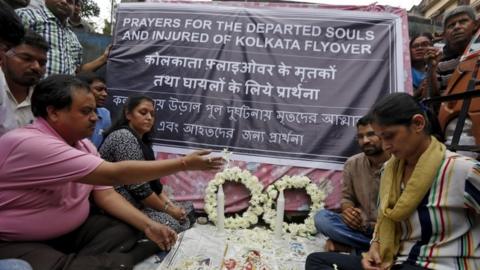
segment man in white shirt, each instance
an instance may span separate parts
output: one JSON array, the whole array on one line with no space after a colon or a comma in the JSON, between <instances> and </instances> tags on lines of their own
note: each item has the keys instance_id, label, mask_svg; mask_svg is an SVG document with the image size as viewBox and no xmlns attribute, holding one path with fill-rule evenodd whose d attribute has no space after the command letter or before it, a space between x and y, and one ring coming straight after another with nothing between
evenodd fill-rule
<instances>
[{"instance_id":1,"label":"man in white shirt","mask_svg":"<svg viewBox=\"0 0 480 270\"><path fill-rule=\"evenodd\" d=\"M8 131L17 127L14 114L11 109L8 103L8 98L5 90L7 86L6 82L0 68L0 81L0 136L7 132Z\"/></svg>"},{"instance_id":2,"label":"man in white shirt","mask_svg":"<svg viewBox=\"0 0 480 270\"><path fill-rule=\"evenodd\" d=\"M16 122L18 127L24 126L33 122L34 118L31 109L31 102L30 102L34 87L45 74L47 58L47 53L50 47L43 37L31 31L28 31L20 43L3 54L1 66L6 83L5 91L6 91L10 108L14 112Z\"/></svg>"}]
</instances>

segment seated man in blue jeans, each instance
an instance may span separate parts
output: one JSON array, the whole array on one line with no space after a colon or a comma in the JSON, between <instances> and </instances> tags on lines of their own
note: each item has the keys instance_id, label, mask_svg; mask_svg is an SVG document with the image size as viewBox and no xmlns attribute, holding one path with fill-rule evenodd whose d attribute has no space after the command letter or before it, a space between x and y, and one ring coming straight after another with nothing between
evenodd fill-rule
<instances>
[{"instance_id":1,"label":"seated man in blue jeans","mask_svg":"<svg viewBox=\"0 0 480 270\"><path fill-rule=\"evenodd\" d=\"M329 237L325 247L327 251L349 251L353 248L359 251L364 251L368 250L370 241L377 216L377 202L380 174L380 170L383 164L391 156L382 150L382 141L375 134L371 125L372 119L368 114L357 121L357 140L362 152L351 157L347 160L344 167L343 176L341 210L341 214L336 213L328 210L322 210L315 215L315 224L317 231Z\"/></svg>"}]
</instances>

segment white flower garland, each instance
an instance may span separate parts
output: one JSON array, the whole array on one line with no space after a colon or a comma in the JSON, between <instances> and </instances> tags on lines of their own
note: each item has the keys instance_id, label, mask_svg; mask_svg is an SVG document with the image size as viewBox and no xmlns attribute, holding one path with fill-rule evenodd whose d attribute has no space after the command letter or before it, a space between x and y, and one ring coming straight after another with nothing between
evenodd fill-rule
<instances>
[{"instance_id":1,"label":"white flower garland","mask_svg":"<svg viewBox=\"0 0 480 270\"><path fill-rule=\"evenodd\" d=\"M308 177L304 176L285 176L274 183L267 188L267 199L264 205L264 211L263 218L266 223L270 225L271 229L274 230L275 224L276 211L275 206L279 191L291 188L304 188L311 199L310 211L303 224L289 224L283 221L283 231L291 233L291 234L305 237L316 233L316 229L314 225L314 216L318 210L323 209L323 202L326 196L324 192L318 188L316 184L312 183Z\"/></svg>"},{"instance_id":2,"label":"white flower garland","mask_svg":"<svg viewBox=\"0 0 480 270\"><path fill-rule=\"evenodd\" d=\"M266 195L262 194L263 186L259 181L257 177L252 175L249 171L236 167L225 169L225 170L216 174L213 180L210 181L206 189L205 202L204 210L208 214L208 218L215 224L217 221L217 199L216 194L219 186L224 184L227 181L239 182L245 185L250 192L251 196L248 209L240 216L225 218L225 228L233 229L240 228L246 229L258 222L258 216L263 213L263 204L266 199Z\"/></svg>"}]
</instances>

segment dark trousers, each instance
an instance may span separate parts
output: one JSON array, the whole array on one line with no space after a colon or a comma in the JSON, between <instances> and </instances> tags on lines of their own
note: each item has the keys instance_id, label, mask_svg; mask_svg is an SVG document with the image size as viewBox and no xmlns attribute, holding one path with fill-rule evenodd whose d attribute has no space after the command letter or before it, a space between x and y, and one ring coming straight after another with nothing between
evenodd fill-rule
<instances>
[{"instance_id":1,"label":"dark trousers","mask_svg":"<svg viewBox=\"0 0 480 270\"><path fill-rule=\"evenodd\" d=\"M338 269L345 270L358 270L363 269L361 262L362 258L358 256L344 254L331 252L320 252L314 253L308 255L305 266L305 270L333 270L334 268L333 264L336 264ZM391 270L425 270L425 268L418 266L404 263L400 265L395 265Z\"/></svg>"},{"instance_id":2,"label":"dark trousers","mask_svg":"<svg viewBox=\"0 0 480 270\"><path fill-rule=\"evenodd\" d=\"M26 261L36 270L87 270L128 269L132 269L134 265L159 251L158 246L149 240L143 239L143 234L137 230L111 217L100 215L92 215L76 230L68 234L52 240L41 242L0 242L0 259L7 258L18 258Z\"/></svg>"}]
</instances>

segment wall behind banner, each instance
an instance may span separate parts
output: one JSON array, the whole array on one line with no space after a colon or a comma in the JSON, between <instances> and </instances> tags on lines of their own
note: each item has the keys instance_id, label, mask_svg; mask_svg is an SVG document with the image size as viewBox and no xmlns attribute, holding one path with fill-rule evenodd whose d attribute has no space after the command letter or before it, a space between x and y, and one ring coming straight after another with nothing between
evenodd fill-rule
<instances>
[{"instance_id":1,"label":"wall behind banner","mask_svg":"<svg viewBox=\"0 0 480 270\"><path fill-rule=\"evenodd\" d=\"M79 32L75 32L83 48L83 63L87 63L95 59L104 53L106 47L113 41L111 36L94 33ZM102 67L96 72L104 78L106 77L106 68Z\"/></svg>"}]
</instances>

